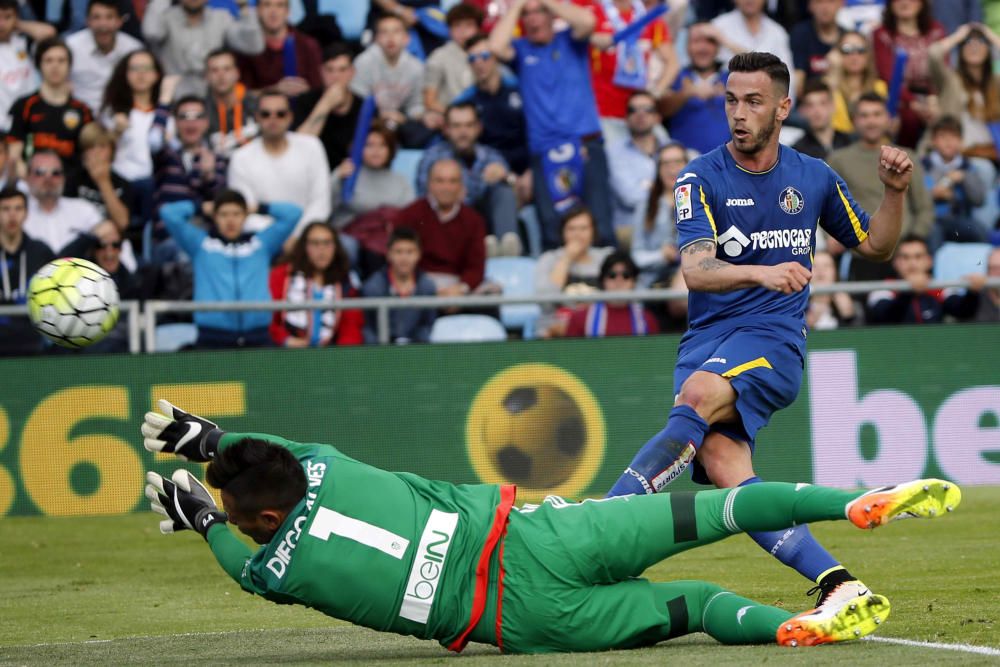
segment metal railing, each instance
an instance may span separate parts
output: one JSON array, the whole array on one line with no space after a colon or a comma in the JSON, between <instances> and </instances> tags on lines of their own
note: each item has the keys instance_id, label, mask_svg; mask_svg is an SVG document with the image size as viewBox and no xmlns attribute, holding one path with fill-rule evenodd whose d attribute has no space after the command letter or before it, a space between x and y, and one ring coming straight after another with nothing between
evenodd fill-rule
<instances>
[{"instance_id":1,"label":"metal railing","mask_svg":"<svg viewBox=\"0 0 1000 667\"><path fill-rule=\"evenodd\" d=\"M473 295L457 297L407 297L355 298L336 301L203 302L150 300L141 305L137 301L126 301L121 303L122 314L127 318L129 351L134 354L142 352L144 341L146 352L156 351L156 328L159 315L167 313L180 313L238 311L268 312L310 309L376 311L376 325L379 343L389 343L389 312L395 309L414 309L477 308L524 304L547 305L589 303L600 301L629 301L660 302L687 298L687 291L662 289L647 289L621 292L597 292L573 295L565 294L510 296L499 295L483 296ZM850 282L810 286L812 295L839 293L862 294L880 290L906 291L910 286L905 280L884 281ZM931 281L929 289L944 289L954 287L969 287L968 281L962 280ZM27 307L23 305L0 305L0 315L27 315ZM986 286L1000 288L1000 277L986 280Z\"/></svg>"}]
</instances>

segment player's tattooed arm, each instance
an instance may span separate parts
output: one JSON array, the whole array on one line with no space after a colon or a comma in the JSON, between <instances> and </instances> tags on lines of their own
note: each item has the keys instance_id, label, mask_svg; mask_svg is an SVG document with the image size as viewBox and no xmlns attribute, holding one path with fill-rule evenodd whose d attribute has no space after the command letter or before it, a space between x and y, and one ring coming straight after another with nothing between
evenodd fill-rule
<instances>
[{"instance_id":1,"label":"player's tattooed arm","mask_svg":"<svg viewBox=\"0 0 1000 667\"><path fill-rule=\"evenodd\" d=\"M695 291L712 292L724 292L757 286L759 281L755 273L759 267L746 265L734 265L716 257L716 242L707 239L694 242L684 247L681 252L681 269L688 288Z\"/></svg>"}]
</instances>

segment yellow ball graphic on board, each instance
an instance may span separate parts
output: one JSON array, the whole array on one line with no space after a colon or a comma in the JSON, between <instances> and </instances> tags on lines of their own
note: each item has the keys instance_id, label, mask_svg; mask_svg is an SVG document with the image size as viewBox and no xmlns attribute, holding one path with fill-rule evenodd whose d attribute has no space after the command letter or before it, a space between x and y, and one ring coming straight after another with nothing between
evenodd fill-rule
<instances>
[{"instance_id":1,"label":"yellow ball graphic on board","mask_svg":"<svg viewBox=\"0 0 1000 667\"><path fill-rule=\"evenodd\" d=\"M532 499L552 495L575 497L583 492L600 469L605 445L605 423L599 405L587 387L571 373L550 364L528 363L509 367L490 378L473 400L466 423L467 449L473 468L482 481L488 483L513 483L519 487L519 498Z\"/></svg>"}]
</instances>

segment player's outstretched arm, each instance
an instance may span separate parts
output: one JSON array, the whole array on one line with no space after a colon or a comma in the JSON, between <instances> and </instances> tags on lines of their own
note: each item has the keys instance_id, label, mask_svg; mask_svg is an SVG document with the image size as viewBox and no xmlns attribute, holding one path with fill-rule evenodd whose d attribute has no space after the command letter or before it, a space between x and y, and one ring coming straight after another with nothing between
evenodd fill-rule
<instances>
[{"instance_id":1,"label":"player's outstretched arm","mask_svg":"<svg viewBox=\"0 0 1000 667\"><path fill-rule=\"evenodd\" d=\"M856 249L859 254L872 261L888 261L892 256L901 233L906 193L914 171L913 162L904 150L890 146L881 146L878 173L884 187L883 198L878 210L871 218L868 236Z\"/></svg>"},{"instance_id":2,"label":"player's outstretched arm","mask_svg":"<svg viewBox=\"0 0 1000 667\"><path fill-rule=\"evenodd\" d=\"M690 290L709 292L725 292L754 287L762 287L787 294L800 291L805 288L811 277L811 273L807 268L796 262L788 262L773 266L757 265L735 265L718 259L716 255L716 243L707 239L693 242L681 249L681 267L686 284Z\"/></svg>"},{"instance_id":3,"label":"player's outstretched arm","mask_svg":"<svg viewBox=\"0 0 1000 667\"><path fill-rule=\"evenodd\" d=\"M146 413L141 429L144 447L149 451L156 452L172 453L183 459L198 462L210 461L218 450L219 442L224 433L215 423L187 412L160 398L157 402L158 412L151 411Z\"/></svg>"}]
</instances>

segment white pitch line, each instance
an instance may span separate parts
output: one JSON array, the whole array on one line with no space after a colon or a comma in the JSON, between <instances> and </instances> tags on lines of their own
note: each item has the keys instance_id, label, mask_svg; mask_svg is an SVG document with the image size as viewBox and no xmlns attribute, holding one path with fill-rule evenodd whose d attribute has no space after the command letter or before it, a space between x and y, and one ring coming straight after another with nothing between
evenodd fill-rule
<instances>
[{"instance_id":1,"label":"white pitch line","mask_svg":"<svg viewBox=\"0 0 1000 667\"><path fill-rule=\"evenodd\" d=\"M914 647L956 651L960 652L992 656L1000 656L1000 649L966 644L955 644L932 642L927 642L895 638L883 637L866 637L865 639L870 641Z\"/></svg>"}]
</instances>

